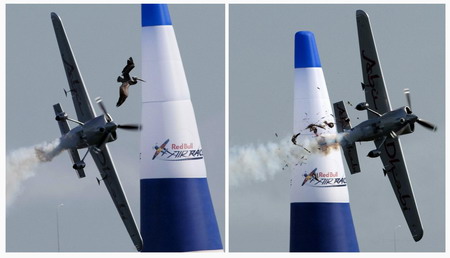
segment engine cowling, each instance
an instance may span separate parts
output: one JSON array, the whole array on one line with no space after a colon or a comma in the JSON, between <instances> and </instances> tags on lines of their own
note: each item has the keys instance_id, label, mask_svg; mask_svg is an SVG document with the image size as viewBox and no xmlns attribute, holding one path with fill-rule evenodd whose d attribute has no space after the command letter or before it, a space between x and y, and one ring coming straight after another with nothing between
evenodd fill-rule
<instances>
[{"instance_id":1,"label":"engine cowling","mask_svg":"<svg viewBox=\"0 0 450 258\"><path fill-rule=\"evenodd\" d=\"M414 132L415 127L414 124L408 123L410 124L405 125L400 131L396 132L397 135L402 135L409 134L413 132Z\"/></svg>"}]
</instances>

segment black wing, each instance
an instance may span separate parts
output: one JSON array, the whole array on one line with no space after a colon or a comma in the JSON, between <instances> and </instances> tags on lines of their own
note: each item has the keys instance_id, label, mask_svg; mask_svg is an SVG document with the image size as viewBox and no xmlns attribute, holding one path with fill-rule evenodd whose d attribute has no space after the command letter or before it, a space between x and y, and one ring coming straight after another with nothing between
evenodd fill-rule
<instances>
[{"instance_id":1,"label":"black wing","mask_svg":"<svg viewBox=\"0 0 450 258\"><path fill-rule=\"evenodd\" d=\"M392 138L388 137L384 142L382 138L375 140L375 146L382 144L380 157L384 167L384 172L388 177L413 237L415 241L419 241L423 235L423 230L417 207L415 201L412 187L409 178L407 169L402 152L400 141L398 138ZM391 111L391 107L388 95L383 78L381 66L378 57L368 15L363 10L358 10L356 14L360 49L362 69L364 82L362 85L365 92L367 102L370 108L381 114ZM378 117L371 112L368 112L368 119Z\"/></svg>"},{"instance_id":2,"label":"black wing","mask_svg":"<svg viewBox=\"0 0 450 258\"><path fill-rule=\"evenodd\" d=\"M413 191L408 174L408 171L404 159L399 138L392 138L388 137L381 148L381 155L380 155L384 168L385 175L387 175L391 183L393 189L412 235L415 241L419 241L423 235L423 230L419 213L415 200ZM382 143L382 139L379 139L374 142L378 146Z\"/></svg>"},{"instance_id":3,"label":"black wing","mask_svg":"<svg viewBox=\"0 0 450 258\"><path fill-rule=\"evenodd\" d=\"M127 81L131 80L130 76L129 74L131 70L135 67L132 57L130 57L127 61L127 65L123 68L122 73L123 76L125 81Z\"/></svg>"},{"instance_id":4,"label":"black wing","mask_svg":"<svg viewBox=\"0 0 450 258\"><path fill-rule=\"evenodd\" d=\"M142 239L138 229L131 210L121 184L113 163L107 146L103 146L98 153L91 149L90 152L100 173L104 183L112 199L123 222L134 244L138 251L142 251Z\"/></svg>"},{"instance_id":5,"label":"black wing","mask_svg":"<svg viewBox=\"0 0 450 258\"><path fill-rule=\"evenodd\" d=\"M381 65L378 59L377 51L368 16L364 11L358 10L356 14L360 49L361 60L363 79L362 87L365 92L366 101L369 105L370 108L381 114L391 111L391 107L387 91L386 90L382 72ZM377 117L377 115L368 111L368 117L369 119Z\"/></svg>"},{"instance_id":6,"label":"black wing","mask_svg":"<svg viewBox=\"0 0 450 258\"><path fill-rule=\"evenodd\" d=\"M74 105L77 115L78 120L84 123L92 119L96 116L86 88L84 84L69 42L67 37L61 20L56 13L51 13L51 17L62 59Z\"/></svg>"}]
</instances>

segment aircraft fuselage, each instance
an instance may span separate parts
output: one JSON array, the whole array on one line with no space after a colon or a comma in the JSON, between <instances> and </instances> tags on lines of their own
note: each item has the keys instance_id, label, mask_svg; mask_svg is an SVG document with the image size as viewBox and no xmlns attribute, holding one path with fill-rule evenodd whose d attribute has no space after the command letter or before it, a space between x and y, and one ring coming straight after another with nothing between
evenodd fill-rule
<instances>
[{"instance_id":1,"label":"aircraft fuselage","mask_svg":"<svg viewBox=\"0 0 450 258\"><path fill-rule=\"evenodd\" d=\"M417 119L417 116L412 113L409 107L405 106L395 110L387 112L379 117L374 118L366 120L354 127L350 130L346 132L345 138L346 142L351 144L355 142L369 141L373 141L380 138L406 134L414 132L414 123Z\"/></svg>"},{"instance_id":2,"label":"aircraft fuselage","mask_svg":"<svg viewBox=\"0 0 450 258\"><path fill-rule=\"evenodd\" d=\"M111 137L106 141L109 142L116 140L117 136L115 132L117 125L113 122L107 122L104 115L102 115L88 121L82 125L77 126L61 137L61 146L65 149L79 149L86 148L90 146L97 146L101 145L107 135L111 132Z\"/></svg>"}]
</instances>

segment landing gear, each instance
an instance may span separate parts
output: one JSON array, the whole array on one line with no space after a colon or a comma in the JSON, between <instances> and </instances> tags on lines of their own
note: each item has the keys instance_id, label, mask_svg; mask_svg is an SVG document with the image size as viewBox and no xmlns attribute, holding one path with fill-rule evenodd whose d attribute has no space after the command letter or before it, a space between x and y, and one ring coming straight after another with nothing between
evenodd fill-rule
<instances>
[{"instance_id":1,"label":"landing gear","mask_svg":"<svg viewBox=\"0 0 450 258\"><path fill-rule=\"evenodd\" d=\"M369 152L367 156L371 158L375 158L380 156L381 155L381 151L376 149L377 150L373 150Z\"/></svg>"},{"instance_id":2,"label":"landing gear","mask_svg":"<svg viewBox=\"0 0 450 258\"><path fill-rule=\"evenodd\" d=\"M89 147L88 149L83 157L80 161L74 163L73 165L73 169L77 170L85 168L86 164L85 164L84 160L86 157L89 151Z\"/></svg>"},{"instance_id":3,"label":"landing gear","mask_svg":"<svg viewBox=\"0 0 450 258\"><path fill-rule=\"evenodd\" d=\"M78 124L80 125L84 125L85 124L77 120L69 118L67 114L68 113L62 112L60 113L55 116L55 120L58 121L63 121L67 120Z\"/></svg>"},{"instance_id":4,"label":"landing gear","mask_svg":"<svg viewBox=\"0 0 450 258\"><path fill-rule=\"evenodd\" d=\"M381 151L380 150L384 143L387 138L386 136L385 136L375 150L370 151L367 155L368 157L373 158L379 157L381 155Z\"/></svg>"},{"instance_id":5,"label":"landing gear","mask_svg":"<svg viewBox=\"0 0 450 258\"><path fill-rule=\"evenodd\" d=\"M73 169L77 170L85 168L86 165L84 161L80 161L73 164Z\"/></svg>"}]
</instances>

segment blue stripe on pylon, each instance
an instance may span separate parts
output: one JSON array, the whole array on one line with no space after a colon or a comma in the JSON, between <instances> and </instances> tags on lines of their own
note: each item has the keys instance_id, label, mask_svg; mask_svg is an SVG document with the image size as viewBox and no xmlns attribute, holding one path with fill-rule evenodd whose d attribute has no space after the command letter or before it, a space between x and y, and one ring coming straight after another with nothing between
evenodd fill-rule
<instances>
[{"instance_id":1,"label":"blue stripe on pylon","mask_svg":"<svg viewBox=\"0 0 450 258\"><path fill-rule=\"evenodd\" d=\"M160 179L141 179L141 233L144 244L143 252L180 252L206 250L214 250L223 249L214 210L212 203L206 178L164 178Z\"/></svg>"},{"instance_id":2,"label":"blue stripe on pylon","mask_svg":"<svg viewBox=\"0 0 450 258\"><path fill-rule=\"evenodd\" d=\"M291 203L290 249L291 252L359 252L358 244L354 227L349 203Z\"/></svg>"}]
</instances>

